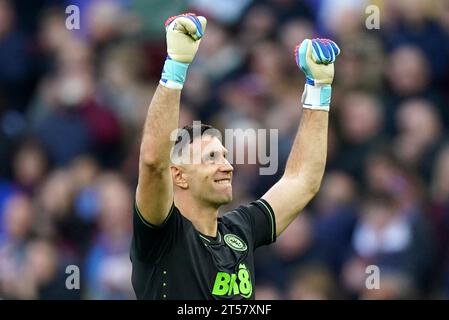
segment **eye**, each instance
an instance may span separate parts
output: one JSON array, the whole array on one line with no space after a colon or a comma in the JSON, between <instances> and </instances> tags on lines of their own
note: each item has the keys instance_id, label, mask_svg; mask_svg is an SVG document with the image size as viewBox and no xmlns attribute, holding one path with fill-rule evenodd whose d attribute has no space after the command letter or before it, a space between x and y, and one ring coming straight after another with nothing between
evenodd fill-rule
<instances>
[{"instance_id":1,"label":"eye","mask_svg":"<svg viewBox=\"0 0 449 320\"><path fill-rule=\"evenodd\" d=\"M205 157L205 161L211 162L215 161L216 157L216 152L214 151L212 151L208 153Z\"/></svg>"}]
</instances>

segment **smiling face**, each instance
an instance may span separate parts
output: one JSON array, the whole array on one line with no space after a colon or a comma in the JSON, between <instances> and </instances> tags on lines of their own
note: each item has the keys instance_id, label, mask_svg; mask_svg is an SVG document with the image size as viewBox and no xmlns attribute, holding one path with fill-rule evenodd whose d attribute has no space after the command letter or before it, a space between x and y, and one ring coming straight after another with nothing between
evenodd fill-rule
<instances>
[{"instance_id":1,"label":"smiling face","mask_svg":"<svg viewBox=\"0 0 449 320\"><path fill-rule=\"evenodd\" d=\"M227 151L218 138L208 135L204 135L194 139L192 143L188 145L191 159L201 158L201 163L174 165L172 167L173 181L176 186L185 191L191 193L192 198L209 206L218 207L232 201L232 179L233 169L226 157Z\"/></svg>"}]
</instances>

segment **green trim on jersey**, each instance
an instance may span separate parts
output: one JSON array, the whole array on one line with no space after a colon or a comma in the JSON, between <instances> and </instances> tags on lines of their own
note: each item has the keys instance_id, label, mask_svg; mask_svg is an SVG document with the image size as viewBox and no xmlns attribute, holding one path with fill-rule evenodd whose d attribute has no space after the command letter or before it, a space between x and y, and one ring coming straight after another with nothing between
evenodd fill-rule
<instances>
[{"instance_id":1,"label":"green trim on jersey","mask_svg":"<svg viewBox=\"0 0 449 320\"><path fill-rule=\"evenodd\" d=\"M209 243L210 243L214 240L212 240L204 236L198 231L197 232L199 237L201 238ZM218 229L217 231L218 237L216 241L219 243L221 243L221 235Z\"/></svg>"},{"instance_id":2,"label":"green trim on jersey","mask_svg":"<svg viewBox=\"0 0 449 320\"><path fill-rule=\"evenodd\" d=\"M269 207L268 201L266 205L264 202L265 201L266 203L266 200L262 199L260 199L255 202L260 202L266 209L268 211L270 218L272 233L272 242L274 242L276 237L276 231L274 226L274 222L275 218L273 210L272 210L270 205ZM267 205L268 203L268 207Z\"/></svg>"},{"instance_id":3,"label":"green trim on jersey","mask_svg":"<svg viewBox=\"0 0 449 320\"><path fill-rule=\"evenodd\" d=\"M200 234L199 233L199 237L200 237L204 240L210 243L212 241L210 240L209 239L205 237Z\"/></svg>"}]
</instances>

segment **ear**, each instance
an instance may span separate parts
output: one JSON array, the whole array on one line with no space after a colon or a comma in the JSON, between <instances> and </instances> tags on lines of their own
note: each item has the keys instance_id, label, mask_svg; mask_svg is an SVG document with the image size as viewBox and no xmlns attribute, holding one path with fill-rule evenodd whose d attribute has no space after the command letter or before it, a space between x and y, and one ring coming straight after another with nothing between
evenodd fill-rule
<instances>
[{"instance_id":1,"label":"ear","mask_svg":"<svg viewBox=\"0 0 449 320\"><path fill-rule=\"evenodd\" d=\"M176 166L172 165L170 168L171 170L173 182L175 185L183 189L187 189L188 187L188 183L186 177L186 175L182 167L180 166Z\"/></svg>"}]
</instances>

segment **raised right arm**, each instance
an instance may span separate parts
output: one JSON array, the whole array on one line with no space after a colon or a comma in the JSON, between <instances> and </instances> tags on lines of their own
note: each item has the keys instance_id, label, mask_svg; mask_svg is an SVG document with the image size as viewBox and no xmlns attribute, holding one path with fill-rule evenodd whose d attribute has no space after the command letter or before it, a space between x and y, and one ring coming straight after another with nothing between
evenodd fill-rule
<instances>
[{"instance_id":1,"label":"raised right arm","mask_svg":"<svg viewBox=\"0 0 449 320\"><path fill-rule=\"evenodd\" d=\"M170 152L173 143L170 140L170 133L178 127L180 96L181 90L172 89L159 85L150 104L145 122L140 150L138 186L136 192L136 203L139 210L144 219L154 225L160 225L166 217L173 201L173 188L169 166L170 164Z\"/></svg>"},{"instance_id":2,"label":"raised right arm","mask_svg":"<svg viewBox=\"0 0 449 320\"><path fill-rule=\"evenodd\" d=\"M187 14L168 19L166 23L167 39L167 57L162 74L160 83L150 104L145 122L140 150L138 185L136 191L136 205L142 217L148 222L154 225L159 225L163 223L168 214L173 201L173 187L170 170L170 154L173 143L170 139L171 133L178 128L180 97L187 70L196 53L206 26L206 19L202 17L197 17L193 14Z\"/></svg>"}]
</instances>

